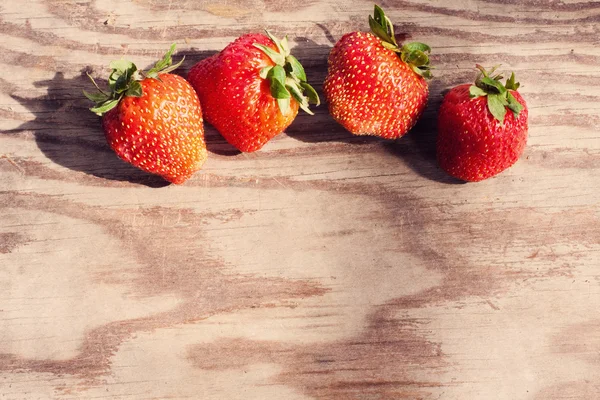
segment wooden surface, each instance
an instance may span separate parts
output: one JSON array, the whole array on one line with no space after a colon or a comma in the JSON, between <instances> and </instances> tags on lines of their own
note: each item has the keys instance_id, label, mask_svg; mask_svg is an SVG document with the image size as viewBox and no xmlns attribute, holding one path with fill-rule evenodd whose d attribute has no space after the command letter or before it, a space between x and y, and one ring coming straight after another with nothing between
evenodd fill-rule
<instances>
[{"instance_id":1,"label":"wooden surface","mask_svg":"<svg viewBox=\"0 0 600 400\"><path fill-rule=\"evenodd\" d=\"M287 32L315 87L321 91L329 48L346 32L366 29L371 2L262 0L243 1L1 0L0 5L1 70L0 93L0 399L529 399L600 399L600 3L594 1L476 0L411 0L382 2L400 34L432 45L436 68L427 113L408 136L394 142L352 137L330 118L324 105L314 117L300 115L288 131L254 154L239 154L210 127L206 128L210 155L204 169L183 186L169 186L119 160L107 147L97 118L89 112L80 90L91 87L83 73L106 79L108 61L125 56L146 68L174 41L186 59L182 73L241 34L268 28L280 35ZM502 175L478 184L459 184L439 170L434 158L435 116L445 89L474 79L474 63L515 70L530 108L530 138L523 159Z\"/></svg>"}]
</instances>

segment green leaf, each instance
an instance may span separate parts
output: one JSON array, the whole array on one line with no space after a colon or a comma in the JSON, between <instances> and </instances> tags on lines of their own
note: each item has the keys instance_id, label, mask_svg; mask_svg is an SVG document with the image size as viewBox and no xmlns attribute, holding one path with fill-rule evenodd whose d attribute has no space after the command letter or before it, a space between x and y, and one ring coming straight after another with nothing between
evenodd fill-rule
<instances>
[{"instance_id":1,"label":"green leaf","mask_svg":"<svg viewBox=\"0 0 600 400\"><path fill-rule=\"evenodd\" d=\"M395 44L395 39L392 39L385 28L376 21L372 18L374 17L369 16L369 24L372 31L375 35L385 42Z\"/></svg>"},{"instance_id":2,"label":"green leaf","mask_svg":"<svg viewBox=\"0 0 600 400\"><path fill-rule=\"evenodd\" d=\"M310 115L314 115L314 113L308 108L309 107L302 104L299 104L300 108L305 112Z\"/></svg>"},{"instance_id":3,"label":"green leaf","mask_svg":"<svg viewBox=\"0 0 600 400\"><path fill-rule=\"evenodd\" d=\"M433 74L432 74L430 69L429 68L425 69L421 68L418 68L419 72L417 72L418 74L424 78L428 79L432 79L433 78Z\"/></svg>"},{"instance_id":4,"label":"green leaf","mask_svg":"<svg viewBox=\"0 0 600 400\"><path fill-rule=\"evenodd\" d=\"M298 102L300 108L310 115L315 115L309 108L309 102L312 100L306 96L303 91L306 86L310 87L316 96L316 92L307 83L303 82L298 83L297 81L290 77L286 77L286 87L289 91L294 99ZM316 97L316 104L319 101L318 96Z\"/></svg>"},{"instance_id":5,"label":"green leaf","mask_svg":"<svg viewBox=\"0 0 600 400\"><path fill-rule=\"evenodd\" d=\"M415 50L407 54L405 63L406 62L412 64L415 66L419 67L427 65L429 62L429 57L423 52L419 50Z\"/></svg>"},{"instance_id":6,"label":"green leaf","mask_svg":"<svg viewBox=\"0 0 600 400\"><path fill-rule=\"evenodd\" d=\"M90 100L95 103L102 103L109 99L109 95L108 97L105 93L90 93L84 90L83 91L84 96Z\"/></svg>"},{"instance_id":7,"label":"green leaf","mask_svg":"<svg viewBox=\"0 0 600 400\"><path fill-rule=\"evenodd\" d=\"M121 93L125 92L128 88L129 81L129 77L126 73L122 73L116 70L109 76L109 86L114 93Z\"/></svg>"},{"instance_id":8,"label":"green leaf","mask_svg":"<svg viewBox=\"0 0 600 400\"><path fill-rule=\"evenodd\" d=\"M482 83L490 87L494 88L499 92L497 93L504 94L506 91L506 89L502 83L491 78L487 77L483 77L481 80Z\"/></svg>"},{"instance_id":9,"label":"green leaf","mask_svg":"<svg viewBox=\"0 0 600 400\"><path fill-rule=\"evenodd\" d=\"M142 86L140 81L146 77L150 77L161 80L159 74L169 72L180 66L183 60L173 66L172 61L172 55L177 45L173 43L162 59L157 62L151 70L146 73L138 70L136 66L132 62L125 60L115 60L110 63L110 67L112 71L108 79L108 84L111 92L103 92L89 74L88 75L95 87L99 90L100 94L91 94L84 91L84 95L89 99L95 102L96 106L90 109L94 113L101 115L114 108L124 96L141 97L143 94Z\"/></svg>"},{"instance_id":10,"label":"green leaf","mask_svg":"<svg viewBox=\"0 0 600 400\"><path fill-rule=\"evenodd\" d=\"M505 107L509 104L507 99L506 96L507 92L498 97L501 102Z\"/></svg>"},{"instance_id":11,"label":"green leaf","mask_svg":"<svg viewBox=\"0 0 600 400\"><path fill-rule=\"evenodd\" d=\"M381 41L381 43L385 48L395 52L399 52L400 50L397 46L391 43L385 42L386 41Z\"/></svg>"},{"instance_id":12,"label":"green leaf","mask_svg":"<svg viewBox=\"0 0 600 400\"><path fill-rule=\"evenodd\" d=\"M374 7L374 20L382 27L387 30L387 26L386 25L387 23L385 14L382 8L379 6L375 4Z\"/></svg>"},{"instance_id":13,"label":"green leaf","mask_svg":"<svg viewBox=\"0 0 600 400\"><path fill-rule=\"evenodd\" d=\"M287 35L281 40L280 44L280 48L281 47L285 56L289 56L291 51L289 46L288 39Z\"/></svg>"},{"instance_id":14,"label":"green leaf","mask_svg":"<svg viewBox=\"0 0 600 400\"><path fill-rule=\"evenodd\" d=\"M286 80L286 87L291 94L294 99L301 105L309 106L308 105L308 100L304 95L300 86L293 79L289 78L287 79Z\"/></svg>"},{"instance_id":15,"label":"green leaf","mask_svg":"<svg viewBox=\"0 0 600 400\"><path fill-rule=\"evenodd\" d=\"M400 54L400 59L409 65L414 72L423 77L428 79L432 78L429 56L428 53L432 50L428 45L418 42L412 42L402 46Z\"/></svg>"},{"instance_id":16,"label":"green leaf","mask_svg":"<svg viewBox=\"0 0 600 400\"><path fill-rule=\"evenodd\" d=\"M290 99L289 97L287 98L278 98L277 101L279 108L282 114L283 115L287 115L290 111Z\"/></svg>"},{"instance_id":17,"label":"green leaf","mask_svg":"<svg viewBox=\"0 0 600 400\"><path fill-rule=\"evenodd\" d=\"M381 39L384 44L388 43L398 48L398 44L395 38L393 23L391 21L385 14L382 8L375 4L373 16L369 16L369 25L373 33ZM388 46L385 47L389 49L394 50Z\"/></svg>"},{"instance_id":18,"label":"green leaf","mask_svg":"<svg viewBox=\"0 0 600 400\"><path fill-rule=\"evenodd\" d=\"M409 53L416 51L418 51L426 53L431 52L431 47L423 43L417 42L412 42L402 46L402 51Z\"/></svg>"},{"instance_id":19,"label":"green leaf","mask_svg":"<svg viewBox=\"0 0 600 400\"><path fill-rule=\"evenodd\" d=\"M292 55L288 55L286 58L287 64L291 69L291 74L298 79L303 82L306 82L307 80L304 68L303 67L299 61Z\"/></svg>"},{"instance_id":20,"label":"green leaf","mask_svg":"<svg viewBox=\"0 0 600 400\"><path fill-rule=\"evenodd\" d=\"M285 51L282 46L280 42L270 31L266 30L265 31L266 33L269 38L276 46L280 54L285 54Z\"/></svg>"},{"instance_id":21,"label":"green leaf","mask_svg":"<svg viewBox=\"0 0 600 400\"><path fill-rule=\"evenodd\" d=\"M183 63L185 59L185 56L183 56L181 60L175 64L171 65L166 68L165 68L160 71L159 70L159 74L169 73L175 70L180 67Z\"/></svg>"},{"instance_id":22,"label":"green leaf","mask_svg":"<svg viewBox=\"0 0 600 400\"><path fill-rule=\"evenodd\" d=\"M408 53L404 52L401 52L400 54L400 58L404 63L408 63L407 62Z\"/></svg>"},{"instance_id":23,"label":"green leaf","mask_svg":"<svg viewBox=\"0 0 600 400\"><path fill-rule=\"evenodd\" d=\"M304 90L305 94L308 98L309 102L318 106L320 105L320 99L317 92L316 91L311 85L305 82L301 82L300 85Z\"/></svg>"},{"instance_id":24,"label":"green leaf","mask_svg":"<svg viewBox=\"0 0 600 400\"><path fill-rule=\"evenodd\" d=\"M117 81L122 75L122 73L116 70L112 70L114 71L109 75L108 80L109 89L114 90Z\"/></svg>"},{"instance_id":25,"label":"green leaf","mask_svg":"<svg viewBox=\"0 0 600 400\"><path fill-rule=\"evenodd\" d=\"M141 97L143 93L142 86L140 82L136 81L132 81L129 86L129 87L125 93L125 96L137 97Z\"/></svg>"},{"instance_id":26,"label":"green leaf","mask_svg":"<svg viewBox=\"0 0 600 400\"><path fill-rule=\"evenodd\" d=\"M290 80L286 86L289 90L293 97L298 103L300 108L310 115L315 115L309 108L309 99L304 95L302 91L303 89L299 86L297 82Z\"/></svg>"},{"instance_id":27,"label":"green leaf","mask_svg":"<svg viewBox=\"0 0 600 400\"><path fill-rule=\"evenodd\" d=\"M388 33L390 37L393 41L393 45L394 43L397 47L397 42L396 42L393 24L390 19L386 16L385 17L385 24L384 28Z\"/></svg>"},{"instance_id":28,"label":"green leaf","mask_svg":"<svg viewBox=\"0 0 600 400\"><path fill-rule=\"evenodd\" d=\"M259 73L259 76L263 79L267 79L268 75L270 71L273 67L272 66L269 66L262 68Z\"/></svg>"},{"instance_id":29,"label":"green leaf","mask_svg":"<svg viewBox=\"0 0 600 400\"><path fill-rule=\"evenodd\" d=\"M276 80L272 80L270 85L271 95L276 99L289 99L291 96L289 92L285 86L278 81Z\"/></svg>"},{"instance_id":30,"label":"green leaf","mask_svg":"<svg viewBox=\"0 0 600 400\"><path fill-rule=\"evenodd\" d=\"M119 99L115 99L108 102L104 103L101 105L96 107L90 108L90 112L91 111L100 116L109 111L118 105L120 98Z\"/></svg>"},{"instance_id":31,"label":"green leaf","mask_svg":"<svg viewBox=\"0 0 600 400\"><path fill-rule=\"evenodd\" d=\"M273 49L271 45L267 46L254 42L253 46L257 48L267 55L275 64L275 66L268 66L261 69L259 73L260 77L269 80L271 96L277 100L279 108L283 115L287 115L290 111L292 97L298 103L299 107L308 113L313 114L308 107L310 102L318 104L321 103L316 92L307 82L306 72L300 62L290 52L287 36L279 42L271 33L267 31L267 36L277 45L277 50Z\"/></svg>"},{"instance_id":32,"label":"green leaf","mask_svg":"<svg viewBox=\"0 0 600 400\"><path fill-rule=\"evenodd\" d=\"M482 76L487 77L488 77L494 73L501 65L497 65L493 67L488 71L487 72L486 68L479 64L476 64L476 68L480 71Z\"/></svg>"},{"instance_id":33,"label":"green leaf","mask_svg":"<svg viewBox=\"0 0 600 400\"><path fill-rule=\"evenodd\" d=\"M409 67L418 75L422 77L427 79L431 79L433 76L429 68L427 67L419 67L409 63Z\"/></svg>"},{"instance_id":34,"label":"green leaf","mask_svg":"<svg viewBox=\"0 0 600 400\"><path fill-rule=\"evenodd\" d=\"M149 73L156 72L160 71L172 64L172 55L175 50L177 44L173 43L170 47L170 48L165 54L161 60L157 61L153 68L149 71Z\"/></svg>"},{"instance_id":35,"label":"green leaf","mask_svg":"<svg viewBox=\"0 0 600 400\"><path fill-rule=\"evenodd\" d=\"M277 65L273 67L272 67L268 74L267 73L267 78L271 80L276 80L282 84L283 85L285 85L286 74L284 69L281 65Z\"/></svg>"},{"instance_id":36,"label":"green leaf","mask_svg":"<svg viewBox=\"0 0 600 400\"><path fill-rule=\"evenodd\" d=\"M485 96L487 96L487 92L486 92L482 89L474 85L471 85L469 90L470 94L470 97L473 98Z\"/></svg>"},{"instance_id":37,"label":"green leaf","mask_svg":"<svg viewBox=\"0 0 600 400\"><path fill-rule=\"evenodd\" d=\"M282 66L285 64L285 58L283 54L277 52L269 47L262 45L263 44L254 43L253 46L259 49L265 53L275 64Z\"/></svg>"},{"instance_id":38,"label":"green leaf","mask_svg":"<svg viewBox=\"0 0 600 400\"><path fill-rule=\"evenodd\" d=\"M510 92L508 92L507 97L508 107L513 113L516 119L518 117L523 108L523 107Z\"/></svg>"},{"instance_id":39,"label":"green leaf","mask_svg":"<svg viewBox=\"0 0 600 400\"><path fill-rule=\"evenodd\" d=\"M111 92L117 93L121 93L125 92L128 88L133 76L137 72L137 67L132 63L126 60L116 60L118 61L113 61L109 64L113 70L109 77L108 81Z\"/></svg>"},{"instance_id":40,"label":"green leaf","mask_svg":"<svg viewBox=\"0 0 600 400\"><path fill-rule=\"evenodd\" d=\"M127 70L128 71L132 70L132 72L136 70L137 69L135 65L131 62L126 60L117 60L110 62L109 67L110 68L114 70L119 71L124 74Z\"/></svg>"},{"instance_id":41,"label":"green leaf","mask_svg":"<svg viewBox=\"0 0 600 400\"><path fill-rule=\"evenodd\" d=\"M515 75L513 71L511 75L511 76L507 81L505 87L510 90L516 90L520 87L520 83L516 82Z\"/></svg>"},{"instance_id":42,"label":"green leaf","mask_svg":"<svg viewBox=\"0 0 600 400\"><path fill-rule=\"evenodd\" d=\"M285 86L285 80L286 78L284 69L280 66L275 66L269 71L268 76L270 80L270 87L272 96L277 99L281 99L290 98L290 94L288 90Z\"/></svg>"},{"instance_id":43,"label":"green leaf","mask_svg":"<svg viewBox=\"0 0 600 400\"><path fill-rule=\"evenodd\" d=\"M172 56L176 48L176 44L174 42L170 48L165 54L162 59L157 62L151 69L144 74L146 77L160 80L159 76L160 74L169 73L175 70L181 66L185 58L184 56L180 61L175 64L173 64Z\"/></svg>"},{"instance_id":44,"label":"green leaf","mask_svg":"<svg viewBox=\"0 0 600 400\"><path fill-rule=\"evenodd\" d=\"M490 112L494 117L496 119L501 123L503 123L506 112L506 108L502 100L502 95L498 94L489 94L487 97L488 101L487 102L488 108Z\"/></svg>"}]
</instances>

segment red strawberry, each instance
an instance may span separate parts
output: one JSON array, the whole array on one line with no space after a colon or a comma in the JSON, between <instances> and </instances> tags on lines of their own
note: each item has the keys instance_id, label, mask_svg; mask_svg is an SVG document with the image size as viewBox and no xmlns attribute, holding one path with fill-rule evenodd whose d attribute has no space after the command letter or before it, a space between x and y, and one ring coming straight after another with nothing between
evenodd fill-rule
<instances>
[{"instance_id":1,"label":"red strawberry","mask_svg":"<svg viewBox=\"0 0 600 400\"><path fill-rule=\"evenodd\" d=\"M453 88L444 98L439 114L438 124L437 157L440 165L448 174L466 181L480 181L498 174L511 166L519 159L526 145L528 125L528 111L525 101L517 91L520 85L515 80L514 72L504 85L499 81L503 78L500 74L491 76L497 68L488 71L478 65L481 73L474 85L465 84Z\"/></svg>"},{"instance_id":2,"label":"red strawberry","mask_svg":"<svg viewBox=\"0 0 600 400\"><path fill-rule=\"evenodd\" d=\"M375 6L374 17L369 16L370 27L375 35L369 33L355 32L347 34L338 41L330 53L328 61L328 74L325 81L324 90L329 106L329 110L333 118L355 135L374 135L389 139L399 138L408 132L415 124L425 109L428 97L428 86L425 78L431 78L428 54L431 50L429 46L415 42L399 46L395 39L393 25L380 7Z\"/></svg>"},{"instance_id":3,"label":"red strawberry","mask_svg":"<svg viewBox=\"0 0 600 400\"><path fill-rule=\"evenodd\" d=\"M295 57L290 54L287 37L279 41L267 31L267 36L260 34L249 34L242 36L230 44L218 54L196 64L189 72L188 79L197 92L201 102L206 120L211 124L224 136L227 141L243 152L251 152L260 149L266 142L286 129L296 117L299 108L312 115L308 107L309 102L319 105L319 98L314 89L307 83L304 69Z\"/></svg>"},{"instance_id":4,"label":"red strawberry","mask_svg":"<svg viewBox=\"0 0 600 400\"><path fill-rule=\"evenodd\" d=\"M95 94L83 93L91 100L96 102L96 107L89 109L102 117L102 123L108 143L120 158L145 171L156 174L173 183L181 184L202 166L208 156L204 140L202 112L196 93L189 83L181 77L170 73L182 63L172 65L171 55L176 48L173 44L164 57L148 72L138 71L134 64L126 60L113 61L110 65L112 72L109 78L110 93L104 92L94 83L99 92Z\"/></svg>"}]
</instances>

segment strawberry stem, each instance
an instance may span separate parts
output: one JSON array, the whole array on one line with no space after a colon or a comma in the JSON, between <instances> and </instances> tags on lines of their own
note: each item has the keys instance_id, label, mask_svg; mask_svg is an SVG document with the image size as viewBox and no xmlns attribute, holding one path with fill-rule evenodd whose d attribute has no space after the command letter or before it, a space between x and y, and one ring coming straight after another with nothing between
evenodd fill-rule
<instances>
[{"instance_id":1,"label":"strawberry stem","mask_svg":"<svg viewBox=\"0 0 600 400\"><path fill-rule=\"evenodd\" d=\"M309 104L315 104L317 107L320 103L319 96L311 85L307 81L305 70L301 64L290 52L287 36L280 41L267 30L266 33L269 38L277 47L277 51L269 47L255 42L254 46L263 52L272 60L275 65L263 68L260 72L260 77L270 81L271 95L276 99L282 115L287 115L290 111L290 103L292 96L299 104L300 108L312 116L313 112L309 108Z\"/></svg>"},{"instance_id":2,"label":"strawberry stem","mask_svg":"<svg viewBox=\"0 0 600 400\"><path fill-rule=\"evenodd\" d=\"M393 24L385 14L382 8L374 4L374 15L369 17L369 24L372 31L381 41L382 45L387 49L398 53L401 60L405 63L418 75L428 79L432 78L429 56L431 49L428 45L418 42L414 42L406 44L400 47L396 41Z\"/></svg>"},{"instance_id":3,"label":"strawberry stem","mask_svg":"<svg viewBox=\"0 0 600 400\"><path fill-rule=\"evenodd\" d=\"M178 68L182 63L184 59L175 64L172 64L172 55L177 45L173 44L164 56L147 72L137 70L136 65L126 60L115 60L110 63L110 67L112 71L108 79L108 83L110 91L108 93L102 90L91 76L87 74L95 87L99 93L90 93L83 91L84 95L96 105L89 110L100 116L117 106L120 101L125 97L142 97L143 91L140 82L144 79L148 78L160 80L160 74L168 73Z\"/></svg>"},{"instance_id":4,"label":"strawberry stem","mask_svg":"<svg viewBox=\"0 0 600 400\"><path fill-rule=\"evenodd\" d=\"M514 71L506 81L506 84L502 84L503 77L501 73L493 75L500 66L495 66L488 70L478 64L476 66L480 73L475 82L470 88L470 98L487 97L487 103L488 109L494 118L502 124L504 121L507 109L511 110L517 119L523 107L510 92L511 90L516 91L521 85L516 81Z\"/></svg>"}]
</instances>

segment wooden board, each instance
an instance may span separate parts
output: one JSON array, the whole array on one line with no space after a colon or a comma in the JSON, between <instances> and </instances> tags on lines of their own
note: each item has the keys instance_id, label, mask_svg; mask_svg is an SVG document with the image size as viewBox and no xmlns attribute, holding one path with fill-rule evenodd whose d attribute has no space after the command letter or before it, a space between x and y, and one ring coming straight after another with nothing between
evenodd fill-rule
<instances>
[{"instance_id":1,"label":"wooden board","mask_svg":"<svg viewBox=\"0 0 600 400\"><path fill-rule=\"evenodd\" d=\"M288 131L254 154L239 154L210 127L206 128L210 155L204 169L183 186L169 186L119 160L107 147L97 118L88 111L80 90L91 87L84 72L106 79L108 61L125 56L146 68L174 41L186 59L182 73L241 34L268 28L279 35L287 33L311 80L321 92L329 49L346 32L366 29L372 2L264 0L239 1L3 0L0 4L1 67L0 98L0 399L529 399L600 399L600 57L600 3L591 1L443 0L388 1L381 3L406 39L427 42L434 48L435 79L431 81L431 99L423 119L409 135L396 141L352 137L330 118L324 105L313 116L300 115ZM446 176L435 163L436 115L444 90L475 78L475 62L516 71L530 109L530 138L523 159L500 176L477 184L460 184Z\"/></svg>"}]
</instances>

